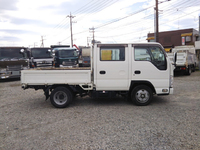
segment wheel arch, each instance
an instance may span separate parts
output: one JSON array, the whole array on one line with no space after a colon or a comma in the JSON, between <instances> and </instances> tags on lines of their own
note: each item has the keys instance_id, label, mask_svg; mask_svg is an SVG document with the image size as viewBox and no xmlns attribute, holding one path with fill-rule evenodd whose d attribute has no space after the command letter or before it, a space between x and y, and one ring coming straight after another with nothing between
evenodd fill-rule
<instances>
[{"instance_id":1,"label":"wheel arch","mask_svg":"<svg viewBox=\"0 0 200 150\"><path fill-rule=\"evenodd\" d=\"M48 92L49 90L52 91L58 87L62 87L66 88L76 95L77 94L79 93L81 95L84 93L88 92L84 90L78 85L74 85L64 84L53 84L55 85L51 85L45 88L47 89L43 90L47 93L48 96Z\"/></svg>"},{"instance_id":2,"label":"wheel arch","mask_svg":"<svg viewBox=\"0 0 200 150\"><path fill-rule=\"evenodd\" d=\"M129 90L129 94L131 94L131 91L136 87L140 85L145 85L149 87L153 92L154 93L156 93L156 91L154 87L151 82L147 81L137 80L138 81L132 80L130 86Z\"/></svg>"},{"instance_id":3,"label":"wheel arch","mask_svg":"<svg viewBox=\"0 0 200 150\"><path fill-rule=\"evenodd\" d=\"M74 90L70 85L66 84L55 84L50 86L52 87L49 89L53 90L58 87L64 87L68 89L72 92L75 92L75 88Z\"/></svg>"}]
</instances>

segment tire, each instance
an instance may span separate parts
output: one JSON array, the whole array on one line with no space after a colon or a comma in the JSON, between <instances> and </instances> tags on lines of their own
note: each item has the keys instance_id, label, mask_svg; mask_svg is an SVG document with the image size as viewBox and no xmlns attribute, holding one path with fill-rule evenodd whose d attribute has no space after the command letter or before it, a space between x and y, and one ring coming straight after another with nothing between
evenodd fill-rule
<instances>
[{"instance_id":1,"label":"tire","mask_svg":"<svg viewBox=\"0 0 200 150\"><path fill-rule=\"evenodd\" d=\"M193 66L192 64L192 72L195 72L196 67L195 63Z\"/></svg>"},{"instance_id":2,"label":"tire","mask_svg":"<svg viewBox=\"0 0 200 150\"><path fill-rule=\"evenodd\" d=\"M188 68L186 72L186 75L191 75L192 71L191 66L188 66Z\"/></svg>"},{"instance_id":3,"label":"tire","mask_svg":"<svg viewBox=\"0 0 200 150\"><path fill-rule=\"evenodd\" d=\"M149 104L152 100L153 96L153 92L152 91L148 86L144 85L140 85L136 87L132 90L131 95L131 101L135 104L141 106L145 106Z\"/></svg>"},{"instance_id":4,"label":"tire","mask_svg":"<svg viewBox=\"0 0 200 150\"><path fill-rule=\"evenodd\" d=\"M57 108L64 108L68 106L72 100L73 99L72 92L68 89L64 87L58 87L54 89L50 96L50 100L52 105Z\"/></svg>"}]
</instances>

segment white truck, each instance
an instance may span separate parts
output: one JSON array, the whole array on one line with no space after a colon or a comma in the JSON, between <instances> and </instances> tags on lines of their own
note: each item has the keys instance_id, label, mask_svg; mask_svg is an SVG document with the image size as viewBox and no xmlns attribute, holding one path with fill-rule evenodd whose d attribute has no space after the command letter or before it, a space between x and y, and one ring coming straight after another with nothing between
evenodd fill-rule
<instances>
[{"instance_id":1,"label":"white truck","mask_svg":"<svg viewBox=\"0 0 200 150\"><path fill-rule=\"evenodd\" d=\"M176 46L172 49L172 53L168 53L168 55L171 61L175 61L173 60L174 56L174 53L176 53L177 57L176 63L175 65L176 67L174 71L180 72L180 71L187 75L190 75L192 71L193 73L195 70L196 66L198 66L198 61L195 53L195 49L194 46L190 45L184 46Z\"/></svg>"},{"instance_id":2,"label":"white truck","mask_svg":"<svg viewBox=\"0 0 200 150\"><path fill-rule=\"evenodd\" d=\"M90 57L91 51L90 53L91 49L90 47L81 47L80 49L79 64L80 67L90 67Z\"/></svg>"},{"instance_id":3,"label":"white truck","mask_svg":"<svg viewBox=\"0 0 200 150\"><path fill-rule=\"evenodd\" d=\"M91 51L91 67L63 68L38 68L27 70L23 70L21 76L22 89L33 88L36 90L43 89L46 99L50 98L52 105L59 108L63 108L69 105L70 103L76 95L82 96L89 95L93 97L114 97L117 95L125 96L130 100L137 105L148 105L152 100L154 94L159 95L168 95L173 93L173 67L166 54L163 47L157 43L145 43L141 44L134 43L128 44L95 44Z\"/></svg>"}]
</instances>

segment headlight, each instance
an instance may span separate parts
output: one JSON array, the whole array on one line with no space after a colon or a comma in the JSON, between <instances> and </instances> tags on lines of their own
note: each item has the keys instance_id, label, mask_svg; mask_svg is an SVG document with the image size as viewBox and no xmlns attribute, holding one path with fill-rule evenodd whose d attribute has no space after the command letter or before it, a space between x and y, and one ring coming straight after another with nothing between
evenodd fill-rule
<instances>
[{"instance_id":1,"label":"headlight","mask_svg":"<svg viewBox=\"0 0 200 150\"><path fill-rule=\"evenodd\" d=\"M63 61L62 64L63 66L67 66L69 63L67 61Z\"/></svg>"}]
</instances>

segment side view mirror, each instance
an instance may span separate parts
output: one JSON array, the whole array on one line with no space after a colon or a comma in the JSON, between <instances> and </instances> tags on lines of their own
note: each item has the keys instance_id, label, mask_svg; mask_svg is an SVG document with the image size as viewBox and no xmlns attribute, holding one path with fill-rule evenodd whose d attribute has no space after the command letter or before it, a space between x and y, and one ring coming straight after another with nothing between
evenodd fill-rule
<instances>
[{"instance_id":1,"label":"side view mirror","mask_svg":"<svg viewBox=\"0 0 200 150\"><path fill-rule=\"evenodd\" d=\"M49 54L50 52L51 57L55 57L55 52L57 52L53 49L54 50L48 49Z\"/></svg>"}]
</instances>

